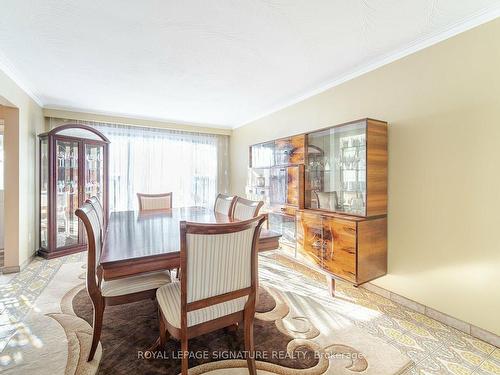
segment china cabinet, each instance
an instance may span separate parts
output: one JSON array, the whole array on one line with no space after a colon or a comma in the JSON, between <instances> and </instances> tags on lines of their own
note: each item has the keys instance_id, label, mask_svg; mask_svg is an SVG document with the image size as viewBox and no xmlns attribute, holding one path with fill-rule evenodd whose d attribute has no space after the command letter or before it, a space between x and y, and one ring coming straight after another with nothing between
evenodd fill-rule
<instances>
[{"instance_id":1,"label":"china cabinet","mask_svg":"<svg viewBox=\"0 0 500 375\"><path fill-rule=\"evenodd\" d=\"M88 198L96 195L102 203L105 211L104 218L107 219L108 205L107 178L108 148L109 140L102 134L93 128L85 125L68 124L57 127L46 133L39 135L40 149L40 241L39 254L46 258L52 258L86 250L83 229L74 211Z\"/></svg>"},{"instance_id":2,"label":"china cabinet","mask_svg":"<svg viewBox=\"0 0 500 375\"><path fill-rule=\"evenodd\" d=\"M282 248L285 254L328 275L333 294L335 279L341 279L356 285L372 280L385 274L387 269L387 122L370 119L363 119L303 134L251 146L247 184L247 196L251 199L264 201L269 217L269 226L282 234Z\"/></svg>"}]
</instances>

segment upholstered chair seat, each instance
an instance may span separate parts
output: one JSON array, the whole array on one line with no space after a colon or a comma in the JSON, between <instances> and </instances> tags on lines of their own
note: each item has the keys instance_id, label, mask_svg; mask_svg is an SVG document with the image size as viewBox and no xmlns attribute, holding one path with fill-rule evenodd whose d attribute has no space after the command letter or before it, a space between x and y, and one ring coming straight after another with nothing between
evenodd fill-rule
<instances>
[{"instance_id":1,"label":"upholstered chair seat","mask_svg":"<svg viewBox=\"0 0 500 375\"><path fill-rule=\"evenodd\" d=\"M107 281L102 280L101 291L103 297L110 297L130 294L158 288L170 282L170 271L159 271L145 274Z\"/></svg>"},{"instance_id":2,"label":"upholstered chair seat","mask_svg":"<svg viewBox=\"0 0 500 375\"><path fill-rule=\"evenodd\" d=\"M166 320L175 328L181 328L181 286L180 282L174 282L163 286L157 290L157 301L160 308L163 313ZM188 312L187 317L187 326L189 327L235 313L244 310L248 296L244 296L236 299Z\"/></svg>"}]
</instances>

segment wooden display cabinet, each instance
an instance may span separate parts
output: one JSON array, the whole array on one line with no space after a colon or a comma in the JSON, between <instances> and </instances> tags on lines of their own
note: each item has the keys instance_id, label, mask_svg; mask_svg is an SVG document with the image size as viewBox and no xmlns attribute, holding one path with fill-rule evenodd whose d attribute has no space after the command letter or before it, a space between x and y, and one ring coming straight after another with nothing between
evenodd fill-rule
<instances>
[{"instance_id":1,"label":"wooden display cabinet","mask_svg":"<svg viewBox=\"0 0 500 375\"><path fill-rule=\"evenodd\" d=\"M55 128L47 133L39 135L40 145L40 244L38 252L42 257L52 258L86 250L87 246L85 240L83 229L74 211L83 204L85 200L93 196L98 197L103 205L105 221L108 216L108 192L107 188L108 164L108 148L109 140L97 130L89 126L74 124L67 124Z\"/></svg>"},{"instance_id":2,"label":"wooden display cabinet","mask_svg":"<svg viewBox=\"0 0 500 375\"><path fill-rule=\"evenodd\" d=\"M288 247L283 246L285 254L328 275L333 295L336 278L358 285L384 275L387 271L387 122L370 119L363 119L303 134L250 146L250 166L247 193L250 199L260 199L266 201L266 208L270 215L287 215L287 233L293 233L290 229L290 217L295 215L295 246L290 248L291 236L287 236ZM260 187L254 185L258 180Z\"/></svg>"}]
</instances>

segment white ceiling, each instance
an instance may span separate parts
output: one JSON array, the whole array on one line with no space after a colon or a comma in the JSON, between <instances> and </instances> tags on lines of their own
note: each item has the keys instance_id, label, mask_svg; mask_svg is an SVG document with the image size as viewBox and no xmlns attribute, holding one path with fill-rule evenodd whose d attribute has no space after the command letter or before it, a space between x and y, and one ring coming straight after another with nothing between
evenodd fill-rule
<instances>
[{"instance_id":1,"label":"white ceiling","mask_svg":"<svg viewBox=\"0 0 500 375\"><path fill-rule=\"evenodd\" d=\"M45 107L154 119L232 127L240 125L399 57L498 16L500 8L500 0L195 0L22 0L0 0L0 67Z\"/></svg>"}]
</instances>

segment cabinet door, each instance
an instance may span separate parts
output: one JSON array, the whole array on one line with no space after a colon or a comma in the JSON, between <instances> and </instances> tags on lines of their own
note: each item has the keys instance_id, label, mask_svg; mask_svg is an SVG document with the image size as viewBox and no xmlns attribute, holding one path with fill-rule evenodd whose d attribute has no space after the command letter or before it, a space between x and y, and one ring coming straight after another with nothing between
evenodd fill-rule
<instances>
[{"instance_id":1,"label":"cabinet door","mask_svg":"<svg viewBox=\"0 0 500 375\"><path fill-rule=\"evenodd\" d=\"M265 143L251 146L250 151L251 163L251 167L256 168L262 168L271 167L275 165L275 141Z\"/></svg>"},{"instance_id":2,"label":"cabinet door","mask_svg":"<svg viewBox=\"0 0 500 375\"><path fill-rule=\"evenodd\" d=\"M79 144L77 141L62 140L56 140L55 144L56 150L55 171L56 169L55 184L55 240L57 248L62 248L80 243L79 228L79 221L75 214L75 210L79 207L79 170L78 166Z\"/></svg>"},{"instance_id":3,"label":"cabinet door","mask_svg":"<svg viewBox=\"0 0 500 375\"><path fill-rule=\"evenodd\" d=\"M287 168L277 167L271 169L270 176L269 199L271 206L281 206L286 204L287 196Z\"/></svg>"},{"instance_id":4,"label":"cabinet door","mask_svg":"<svg viewBox=\"0 0 500 375\"><path fill-rule=\"evenodd\" d=\"M321 215L308 213L299 211L297 214L297 259L302 262L321 267L323 262L324 247L322 229L322 220Z\"/></svg>"},{"instance_id":5,"label":"cabinet door","mask_svg":"<svg viewBox=\"0 0 500 375\"><path fill-rule=\"evenodd\" d=\"M281 139L275 141L275 159L277 165L304 164L305 142L305 135L300 135L292 137Z\"/></svg>"},{"instance_id":6,"label":"cabinet door","mask_svg":"<svg viewBox=\"0 0 500 375\"><path fill-rule=\"evenodd\" d=\"M287 204L299 207L300 199L300 189L301 185L299 169L298 167L287 167Z\"/></svg>"},{"instance_id":7,"label":"cabinet door","mask_svg":"<svg viewBox=\"0 0 500 375\"><path fill-rule=\"evenodd\" d=\"M40 247L46 250L49 246L49 176L49 163L48 142L48 138L44 138L40 140Z\"/></svg>"},{"instance_id":8,"label":"cabinet door","mask_svg":"<svg viewBox=\"0 0 500 375\"><path fill-rule=\"evenodd\" d=\"M104 206L104 187L104 148L102 145L90 144L85 144L85 171L84 192L85 200L95 195L100 201Z\"/></svg>"},{"instance_id":9,"label":"cabinet door","mask_svg":"<svg viewBox=\"0 0 500 375\"><path fill-rule=\"evenodd\" d=\"M275 213L269 212L268 217L269 229L276 232L281 234L280 242L282 250L286 252L289 256L295 257L296 243L296 231L295 216L288 215L279 213Z\"/></svg>"},{"instance_id":10,"label":"cabinet door","mask_svg":"<svg viewBox=\"0 0 500 375\"><path fill-rule=\"evenodd\" d=\"M323 261L323 266L325 270L333 274L356 283L356 223L351 221L328 217L323 217L323 240L325 245L325 249Z\"/></svg>"}]
</instances>

